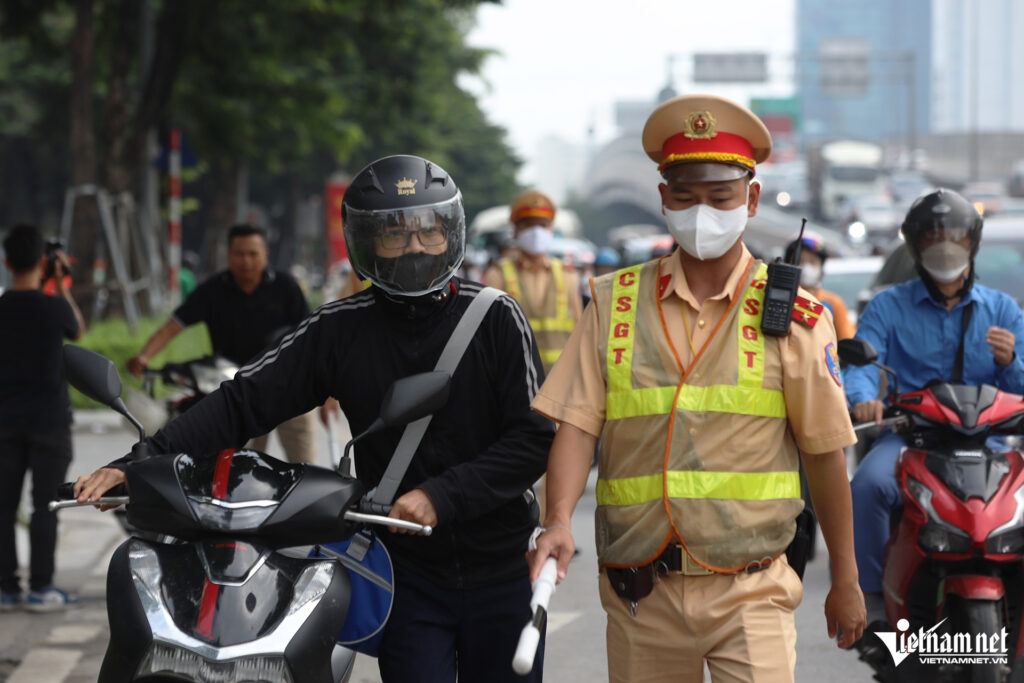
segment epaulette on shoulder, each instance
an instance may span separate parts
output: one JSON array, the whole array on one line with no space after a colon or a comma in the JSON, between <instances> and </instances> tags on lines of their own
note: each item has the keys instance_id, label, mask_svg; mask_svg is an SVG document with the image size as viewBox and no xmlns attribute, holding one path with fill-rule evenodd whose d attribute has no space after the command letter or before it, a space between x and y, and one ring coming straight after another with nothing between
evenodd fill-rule
<instances>
[{"instance_id":1,"label":"epaulette on shoulder","mask_svg":"<svg viewBox=\"0 0 1024 683\"><path fill-rule=\"evenodd\" d=\"M793 320L804 325L809 328L813 328L818 321L824 309L823 305L813 300L797 295L794 300L792 316Z\"/></svg>"}]
</instances>

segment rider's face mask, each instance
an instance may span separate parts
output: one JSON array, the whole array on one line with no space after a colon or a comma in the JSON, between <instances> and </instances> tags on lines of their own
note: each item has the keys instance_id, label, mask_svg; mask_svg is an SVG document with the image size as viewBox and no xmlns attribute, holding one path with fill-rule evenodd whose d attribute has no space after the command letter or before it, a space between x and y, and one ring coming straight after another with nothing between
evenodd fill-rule
<instances>
[{"instance_id":1,"label":"rider's face mask","mask_svg":"<svg viewBox=\"0 0 1024 683\"><path fill-rule=\"evenodd\" d=\"M926 248L921 252L921 265L937 283L949 283L955 281L964 273L970 262L970 251L957 242L943 241Z\"/></svg>"},{"instance_id":2,"label":"rider's face mask","mask_svg":"<svg viewBox=\"0 0 1024 683\"><path fill-rule=\"evenodd\" d=\"M742 204L732 209L724 210L714 208L706 204L698 204L682 210L673 210L663 207L668 229L681 248L693 257L702 260L718 258L727 252L736 242L744 231L748 217L749 185L745 189L745 198Z\"/></svg>"}]
</instances>

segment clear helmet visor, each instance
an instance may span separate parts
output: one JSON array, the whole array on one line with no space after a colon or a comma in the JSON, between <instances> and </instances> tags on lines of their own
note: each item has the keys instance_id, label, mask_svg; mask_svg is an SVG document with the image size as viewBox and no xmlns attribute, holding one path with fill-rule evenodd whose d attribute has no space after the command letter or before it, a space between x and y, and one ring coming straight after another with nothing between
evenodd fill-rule
<instances>
[{"instance_id":1,"label":"clear helmet visor","mask_svg":"<svg viewBox=\"0 0 1024 683\"><path fill-rule=\"evenodd\" d=\"M461 265L465 251L465 215L460 193L449 200L435 204L383 210L363 210L346 207L344 230L352 264L358 275L390 294L404 296L417 296L434 292L445 286Z\"/></svg>"}]
</instances>

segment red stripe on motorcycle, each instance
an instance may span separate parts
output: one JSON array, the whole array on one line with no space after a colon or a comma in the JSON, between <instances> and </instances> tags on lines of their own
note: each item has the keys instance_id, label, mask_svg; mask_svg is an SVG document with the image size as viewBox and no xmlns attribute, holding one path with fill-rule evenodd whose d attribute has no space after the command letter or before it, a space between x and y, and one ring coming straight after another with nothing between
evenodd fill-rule
<instances>
[{"instance_id":1,"label":"red stripe on motorcycle","mask_svg":"<svg viewBox=\"0 0 1024 683\"><path fill-rule=\"evenodd\" d=\"M195 630L196 634L210 640L212 634L213 621L216 609L216 603L220 588L217 584L211 583L208 579L204 579L204 584L199 612Z\"/></svg>"},{"instance_id":2,"label":"red stripe on motorcycle","mask_svg":"<svg viewBox=\"0 0 1024 683\"><path fill-rule=\"evenodd\" d=\"M234 450L232 449L225 449L220 452L214 473L211 494L213 498L220 499L224 499L227 494L228 481Z\"/></svg>"}]
</instances>

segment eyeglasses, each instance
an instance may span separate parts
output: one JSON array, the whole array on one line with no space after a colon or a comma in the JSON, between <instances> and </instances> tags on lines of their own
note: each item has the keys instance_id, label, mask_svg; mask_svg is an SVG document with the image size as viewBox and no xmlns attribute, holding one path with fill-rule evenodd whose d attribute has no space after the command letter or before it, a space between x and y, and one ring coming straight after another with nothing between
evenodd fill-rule
<instances>
[{"instance_id":1,"label":"eyeglasses","mask_svg":"<svg viewBox=\"0 0 1024 683\"><path fill-rule=\"evenodd\" d=\"M401 228L387 229L378 235L382 248L392 250L403 249L410 246L412 235L416 235L421 245L425 247L442 246L446 241L446 235L442 226L435 225L421 228L417 230L406 230Z\"/></svg>"},{"instance_id":2,"label":"eyeglasses","mask_svg":"<svg viewBox=\"0 0 1024 683\"><path fill-rule=\"evenodd\" d=\"M922 231L919 239L922 244L934 244L943 241L961 242L969 236L969 229L965 227L953 226L932 226Z\"/></svg>"}]
</instances>

